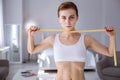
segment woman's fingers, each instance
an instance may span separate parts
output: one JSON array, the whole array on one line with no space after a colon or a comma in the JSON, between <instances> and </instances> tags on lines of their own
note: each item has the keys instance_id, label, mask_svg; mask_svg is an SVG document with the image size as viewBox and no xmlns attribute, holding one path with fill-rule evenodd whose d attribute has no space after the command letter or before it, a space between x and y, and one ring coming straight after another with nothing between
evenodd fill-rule
<instances>
[{"instance_id":1,"label":"woman's fingers","mask_svg":"<svg viewBox=\"0 0 120 80\"><path fill-rule=\"evenodd\" d=\"M105 26L105 30L108 35L110 36L114 36L115 35L115 31L113 27L114 26Z\"/></svg>"},{"instance_id":2,"label":"woman's fingers","mask_svg":"<svg viewBox=\"0 0 120 80\"><path fill-rule=\"evenodd\" d=\"M32 26L30 27L31 31L35 31L34 32L39 30L40 28L36 26Z\"/></svg>"},{"instance_id":3,"label":"woman's fingers","mask_svg":"<svg viewBox=\"0 0 120 80\"><path fill-rule=\"evenodd\" d=\"M111 32L115 29L111 26L105 26L106 31L109 32Z\"/></svg>"},{"instance_id":4,"label":"woman's fingers","mask_svg":"<svg viewBox=\"0 0 120 80\"><path fill-rule=\"evenodd\" d=\"M38 26L31 26L29 30L29 33L32 35L36 34L40 29Z\"/></svg>"}]
</instances>

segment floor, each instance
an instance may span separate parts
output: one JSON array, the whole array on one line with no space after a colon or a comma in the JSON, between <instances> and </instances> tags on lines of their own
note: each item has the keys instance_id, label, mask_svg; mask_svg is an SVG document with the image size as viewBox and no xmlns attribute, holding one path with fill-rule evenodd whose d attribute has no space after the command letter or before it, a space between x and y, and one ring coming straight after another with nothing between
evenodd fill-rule
<instances>
[{"instance_id":1,"label":"floor","mask_svg":"<svg viewBox=\"0 0 120 80\"><path fill-rule=\"evenodd\" d=\"M24 69L27 68L25 69L30 68L38 68L38 64L36 62L32 61L33 62L29 62L21 64L10 64L10 70L9 74L7 78L7 80L12 80L12 79L16 72L20 69ZM97 71L85 71L85 79L88 80L100 80L96 72Z\"/></svg>"}]
</instances>

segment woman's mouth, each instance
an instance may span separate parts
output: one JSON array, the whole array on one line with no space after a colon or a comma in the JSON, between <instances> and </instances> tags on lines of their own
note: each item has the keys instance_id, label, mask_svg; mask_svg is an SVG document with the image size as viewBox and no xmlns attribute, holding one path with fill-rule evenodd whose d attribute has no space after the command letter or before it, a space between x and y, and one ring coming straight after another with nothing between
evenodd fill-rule
<instances>
[{"instance_id":1,"label":"woman's mouth","mask_svg":"<svg viewBox=\"0 0 120 80\"><path fill-rule=\"evenodd\" d=\"M73 26L65 26L69 28Z\"/></svg>"}]
</instances>

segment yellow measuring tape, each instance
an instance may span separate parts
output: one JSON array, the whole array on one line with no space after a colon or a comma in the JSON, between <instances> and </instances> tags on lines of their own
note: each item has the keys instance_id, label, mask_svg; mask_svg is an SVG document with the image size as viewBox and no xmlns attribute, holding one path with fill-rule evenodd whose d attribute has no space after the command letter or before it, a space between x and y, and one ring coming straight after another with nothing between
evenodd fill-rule
<instances>
[{"instance_id":1,"label":"yellow measuring tape","mask_svg":"<svg viewBox=\"0 0 120 80\"><path fill-rule=\"evenodd\" d=\"M73 33L78 32L104 32L105 30L104 29L100 29L90 30L80 30L70 31L66 31L59 29L41 29L38 31L43 32L64 32L62 31L67 32ZM116 48L114 46L114 66L117 66L117 61L116 52Z\"/></svg>"},{"instance_id":2,"label":"yellow measuring tape","mask_svg":"<svg viewBox=\"0 0 120 80\"><path fill-rule=\"evenodd\" d=\"M73 33L76 32L104 32L106 30L102 29L90 30L81 30L69 31L65 31L61 29L40 29L41 32L64 32L62 31L67 32Z\"/></svg>"}]
</instances>

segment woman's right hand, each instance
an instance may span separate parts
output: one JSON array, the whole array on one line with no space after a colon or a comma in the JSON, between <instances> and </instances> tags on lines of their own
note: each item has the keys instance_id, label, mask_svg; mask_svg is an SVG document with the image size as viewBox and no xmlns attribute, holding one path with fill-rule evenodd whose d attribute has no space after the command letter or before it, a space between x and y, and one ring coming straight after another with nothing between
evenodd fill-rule
<instances>
[{"instance_id":1,"label":"woman's right hand","mask_svg":"<svg viewBox=\"0 0 120 80\"><path fill-rule=\"evenodd\" d=\"M39 31L41 29L39 27L35 26L31 26L28 33L32 35L33 35Z\"/></svg>"}]
</instances>

